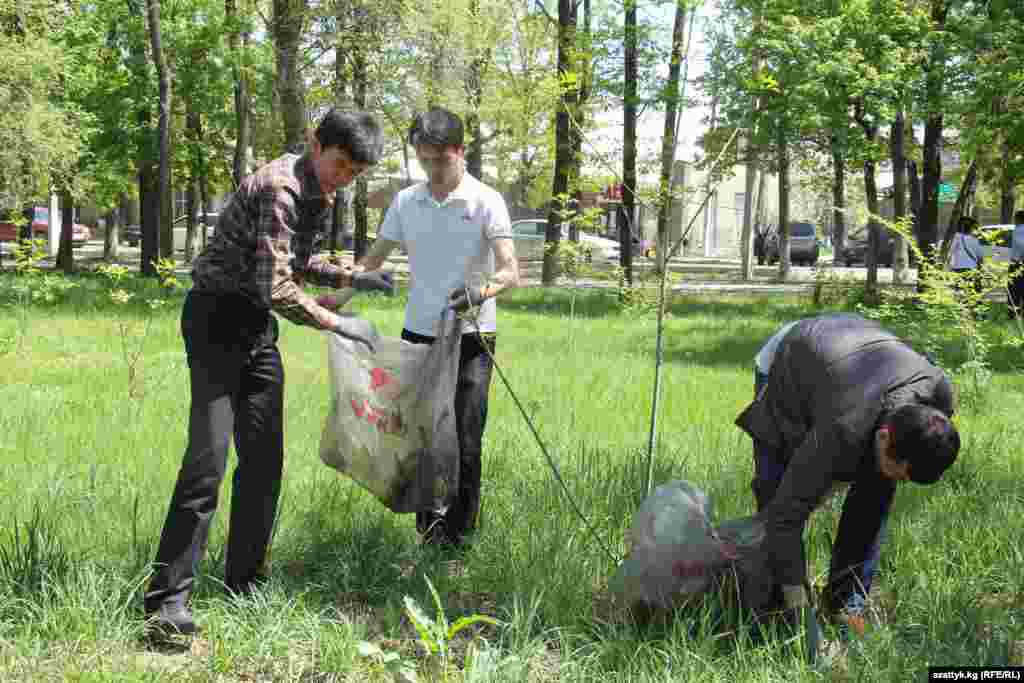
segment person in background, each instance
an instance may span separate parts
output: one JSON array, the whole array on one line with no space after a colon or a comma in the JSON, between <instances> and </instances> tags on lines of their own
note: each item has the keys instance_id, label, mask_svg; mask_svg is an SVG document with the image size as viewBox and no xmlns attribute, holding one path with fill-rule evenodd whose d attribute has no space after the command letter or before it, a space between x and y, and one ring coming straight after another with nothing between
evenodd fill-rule
<instances>
[{"instance_id":1,"label":"person in background","mask_svg":"<svg viewBox=\"0 0 1024 683\"><path fill-rule=\"evenodd\" d=\"M1012 232L1010 266L1011 279L1008 286L1008 292L1009 314L1011 318L1021 317L1024 306L1024 209L1018 209L1013 216L1015 225Z\"/></svg>"},{"instance_id":2,"label":"person in background","mask_svg":"<svg viewBox=\"0 0 1024 683\"><path fill-rule=\"evenodd\" d=\"M422 510L417 513L417 528L426 543L455 547L461 546L476 527L480 504L482 441L487 416L488 396L496 344L496 296L520 283L508 209L500 194L466 172L463 122L453 113L439 107L416 116L409 131L409 141L428 180L400 191L390 205L374 245L357 266L371 272L381 266L394 248L401 246L408 253L411 284L401 339L421 345L434 341L446 308L463 314L459 373L454 401L460 454L459 488L448 510Z\"/></svg>"},{"instance_id":3,"label":"person in background","mask_svg":"<svg viewBox=\"0 0 1024 683\"><path fill-rule=\"evenodd\" d=\"M238 459L232 482L232 504L225 564L225 585L230 592L246 594L265 579L265 560L277 509L284 455L283 417L284 377L275 313L301 326L330 331L373 346L377 333L366 320L338 315L301 289L304 282L335 288L392 292L394 287L388 274L353 272L312 257L313 244L335 192L380 160L384 139L379 124L364 112L331 110L321 121L305 155L285 154L244 179L222 212L213 239L195 261L192 272L193 285L183 304L181 328L190 371L191 402L187 445L162 532L144 604L148 627L164 634L197 632L197 625L187 604L205 548L233 438Z\"/></svg>"},{"instance_id":4,"label":"person in background","mask_svg":"<svg viewBox=\"0 0 1024 683\"><path fill-rule=\"evenodd\" d=\"M961 275L956 288L963 293L968 288L972 290L971 294L979 294L982 286L981 271L984 253L984 249L979 239L974 234L979 222L971 216L961 216L956 233L950 242L949 263L950 270Z\"/></svg>"},{"instance_id":5,"label":"person in background","mask_svg":"<svg viewBox=\"0 0 1024 683\"><path fill-rule=\"evenodd\" d=\"M766 536L757 565L745 572L744 599L760 618L780 613L791 623L805 622L809 602L803 532L811 513L838 489L849 486L832 554L828 583L824 591L825 613L858 630L863 630L863 613L880 555L883 532L898 482L909 480L921 484L934 484L958 457L960 436L951 420L955 404L953 387L943 371L876 323L854 315L840 314L799 320L776 334L759 354L760 387L753 402L740 414L735 423L753 438L754 474L752 485L759 518L766 524Z\"/></svg>"}]
</instances>

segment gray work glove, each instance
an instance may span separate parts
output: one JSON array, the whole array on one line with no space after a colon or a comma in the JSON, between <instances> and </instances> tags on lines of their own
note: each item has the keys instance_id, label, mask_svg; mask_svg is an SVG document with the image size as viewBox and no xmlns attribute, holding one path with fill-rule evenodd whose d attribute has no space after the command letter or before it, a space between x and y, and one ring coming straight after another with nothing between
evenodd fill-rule
<instances>
[{"instance_id":1,"label":"gray work glove","mask_svg":"<svg viewBox=\"0 0 1024 683\"><path fill-rule=\"evenodd\" d=\"M465 311L471 308L479 306L483 301L482 290L477 287L468 287L461 285L453 290L449 296L449 308L460 313Z\"/></svg>"},{"instance_id":2,"label":"gray work glove","mask_svg":"<svg viewBox=\"0 0 1024 683\"><path fill-rule=\"evenodd\" d=\"M373 323L363 318L350 314L337 314L331 331L346 339L366 345L371 352L375 352L380 337Z\"/></svg>"},{"instance_id":3,"label":"gray work glove","mask_svg":"<svg viewBox=\"0 0 1024 683\"><path fill-rule=\"evenodd\" d=\"M389 295L394 294L394 288L393 275L389 272L384 272L377 270L365 272L356 272L351 275L351 283L353 288L358 291L379 291Z\"/></svg>"}]
</instances>

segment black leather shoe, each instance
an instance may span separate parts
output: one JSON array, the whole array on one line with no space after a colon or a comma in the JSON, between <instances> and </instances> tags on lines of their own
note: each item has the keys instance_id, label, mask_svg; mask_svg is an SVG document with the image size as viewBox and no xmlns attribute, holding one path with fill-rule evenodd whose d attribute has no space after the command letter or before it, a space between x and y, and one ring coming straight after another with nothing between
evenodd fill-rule
<instances>
[{"instance_id":1,"label":"black leather shoe","mask_svg":"<svg viewBox=\"0 0 1024 683\"><path fill-rule=\"evenodd\" d=\"M146 616L147 623L146 627L148 633L167 636L178 635L191 635L196 633L200 630L188 608L183 605L175 604L163 604L158 609L148 612Z\"/></svg>"},{"instance_id":2,"label":"black leather shoe","mask_svg":"<svg viewBox=\"0 0 1024 683\"><path fill-rule=\"evenodd\" d=\"M243 581L230 581L225 584L227 591L231 594L244 597L250 595L255 591L266 585L270 579L264 575L258 574L247 580Z\"/></svg>"}]
</instances>

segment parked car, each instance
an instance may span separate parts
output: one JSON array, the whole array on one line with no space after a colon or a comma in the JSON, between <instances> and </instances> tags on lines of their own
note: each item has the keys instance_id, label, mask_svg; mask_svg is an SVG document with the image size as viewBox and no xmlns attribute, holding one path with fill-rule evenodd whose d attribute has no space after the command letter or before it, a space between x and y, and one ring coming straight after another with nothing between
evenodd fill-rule
<instances>
[{"instance_id":1,"label":"parked car","mask_svg":"<svg viewBox=\"0 0 1024 683\"><path fill-rule=\"evenodd\" d=\"M180 216L173 222L173 242L175 251L183 251L185 247L185 240L187 229L185 216ZM141 226L137 224L122 226L120 233L120 242L133 247L138 246L141 242ZM206 216L208 221L207 230L207 239L211 239L215 233L215 229L219 216L218 212L208 212ZM199 214L197 225L202 225L203 214Z\"/></svg>"},{"instance_id":2,"label":"parked car","mask_svg":"<svg viewBox=\"0 0 1024 683\"><path fill-rule=\"evenodd\" d=\"M842 261L847 268L859 265L865 265L867 261L868 239L868 232L869 228L866 226L861 229L850 234L847 238L842 254ZM894 256L894 240L892 234L882 226L879 231L878 265L882 267L892 267Z\"/></svg>"},{"instance_id":3,"label":"parked car","mask_svg":"<svg viewBox=\"0 0 1024 683\"><path fill-rule=\"evenodd\" d=\"M996 224L983 226L977 230L976 234L985 249L984 257L996 262L1002 262L1009 263L1014 228L1014 224Z\"/></svg>"},{"instance_id":4,"label":"parked car","mask_svg":"<svg viewBox=\"0 0 1024 683\"><path fill-rule=\"evenodd\" d=\"M34 239L48 239L49 229L49 209L45 207L35 207L32 225L32 234ZM72 229L72 246L77 247L82 246L92 238L92 231L88 226L73 222ZM18 241L20 234L20 227L11 222L0 222L0 241Z\"/></svg>"},{"instance_id":5,"label":"parked car","mask_svg":"<svg viewBox=\"0 0 1024 683\"><path fill-rule=\"evenodd\" d=\"M814 224L805 222L790 222L790 228L789 247L791 263L795 265L803 264L808 265L814 265L819 258L820 246ZM778 262L780 256L778 232L772 232L765 240L764 252L767 263L772 264Z\"/></svg>"},{"instance_id":6,"label":"parked car","mask_svg":"<svg viewBox=\"0 0 1024 683\"><path fill-rule=\"evenodd\" d=\"M544 219L524 219L512 222L513 239L516 245L517 255L521 258L538 258L542 257L548 222ZM620 246L617 241L580 231L579 236L580 244L587 250L590 259L596 258L604 260L619 261ZM566 240L570 239L567 226L562 226L561 239Z\"/></svg>"}]
</instances>

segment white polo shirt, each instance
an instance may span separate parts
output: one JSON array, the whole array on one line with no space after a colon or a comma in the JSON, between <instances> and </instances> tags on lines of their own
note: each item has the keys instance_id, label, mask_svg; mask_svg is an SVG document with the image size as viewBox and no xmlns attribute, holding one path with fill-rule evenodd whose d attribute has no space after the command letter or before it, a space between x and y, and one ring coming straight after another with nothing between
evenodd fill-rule
<instances>
[{"instance_id":1,"label":"white polo shirt","mask_svg":"<svg viewBox=\"0 0 1024 683\"><path fill-rule=\"evenodd\" d=\"M400 243L408 254L411 283L404 325L410 332L435 337L451 291L464 283L483 286L496 271L492 246L494 238L512 238L510 217L504 199L498 192L465 173L458 187L440 203L433 198L426 183L417 184L398 193L389 208L379 232L381 238ZM496 332L496 303L491 297L480 306L477 321L480 331ZM469 320L463 323L463 333L475 332L476 328Z\"/></svg>"}]
</instances>

